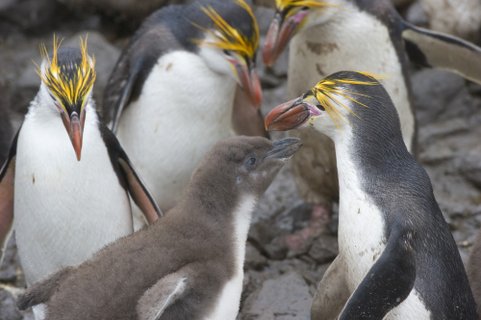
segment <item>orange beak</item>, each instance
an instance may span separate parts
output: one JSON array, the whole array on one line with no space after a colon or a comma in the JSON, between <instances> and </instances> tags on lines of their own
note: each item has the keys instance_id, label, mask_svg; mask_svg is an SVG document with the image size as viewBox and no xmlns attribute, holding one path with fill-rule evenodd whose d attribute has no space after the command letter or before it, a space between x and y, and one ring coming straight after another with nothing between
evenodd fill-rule
<instances>
[{"instance_id":1,"label":"orange beak","mask_svg":"<svg viewBox=\"0 0 481 320\"><path fill-rule=\"evenodd\" d=\"M76 111L71 113L70 117L67 116L66 113L62 113L62 119L65 127L68 133L74 150L76 155L77 160L80 161L81 159L81 155L83 135L83 131L85 119L85 112L82 110L80 118Z\"/></svg>"},{"instance_id":2,"label":"orange beak","mask_svg":"<svg viewBox=\"0 0 481 320\"><path fill-rule=\"evenodd\" d=\"M266 66L272 66L286 47L288 42L295 34L300 24L308 14L308 11L301 11L285 19L280 12L277 11L270 25L263 50L263 61Z\"/></svg>"},{"instance_id":3,"label":"orange beak","mask_svg":"<svg viewBox=\"0 0 481 320\"><path fill-rule=\"evenodd\" d=\"M265 118L265 128L269 131L285 131L297 128L304 124L312 115L319 115L320 111L316 107L304 102L301 98L295 98L276 107L267 114Z\"/></svg>"},{"instance_id":4,"label":"orange beak","mask_svg":"<svg viewBox=\"0 0 481 320\"><path fill-rule=\"evenodd\" d=\"M260 81L258 76L254 68L249 68L247 64L235 63L235 67L238 75L241 87L245 90L255 108L260 108L262 101L262 90Z\"/></svg>"}]
</instances>

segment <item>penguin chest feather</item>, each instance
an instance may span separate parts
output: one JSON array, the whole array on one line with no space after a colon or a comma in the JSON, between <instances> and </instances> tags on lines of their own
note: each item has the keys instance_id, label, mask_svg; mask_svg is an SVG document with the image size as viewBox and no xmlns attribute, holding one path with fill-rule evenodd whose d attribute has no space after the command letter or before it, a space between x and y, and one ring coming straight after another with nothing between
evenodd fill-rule
<instances>
[{"instance_id":1,"label":"penguin chest feather","mask_svg":"<svg viewBox=\"0 0 481 320\"><path fill-rule=\"evenodd\" d=\"M234 222L234 233L231 240L233 244L234 256L235 259L234 264L234 273L231 279L223 286L215 303L212 313L204 319L206 320L235 320L239 311L239 307L243 284L244 273L243 268L245 256L245 251L247 236L250 224L252 210L255 204L255 198L252 196L246 196L241 202L233 216L235 217Z\"/></svg>"},{"instance_id":2,"label":"penguin chest feather","mask_svg":"<svg viewBox=\"0 0 481 320\"><path fill-rule=\"evenodd\" d=\"M53 113L45 106L40 106L28 115L23 125L18 139L15 182L14 225L20 258L28 283L32 283L64 266L78 264L86 259L103 246L120 237L132 233L132 222L128 197L113 169L111 162L97 126L97 121L93 110L87 112L84 134L84 144L81 162L77 160L67 133L58 114Z\"/></svg>"},{"instance_id":3,"label":"penguin chest feather","mask_svg":"<svg viewBox=\"0 0 481 320\"><path fill-rule=\"evenodd\" d=\"M145 82L138 99L125 109L119 124L118 134L119 140L144 179L147 186L153 193L160 207L164 210L171 208L187 183L193 170L200 159L215 142L232 135L231 118L236 84L234 80L226 76L213 72L197 54L177 50L160 57Z\"/></svg>"},{"instance_id":4,"label":"penguin chest feather","mask_svg":"<svg viewBox=\"0 0 481 320\"><path fill-rule=\"evenodd\" d=\"M374 264L382 254L386 246L387 241L386 228L386 223L382 209L373 200L368 194L363 191L361 181L362 177L359 159L354 160L351 154L351 150L355 149L352 145L348 148L349 144L336 141L336 150L339 172L340 201L339 206L339 225L338 238L340 255L343 261L344 275L348 287L351 294L355 291ZM413 288L408 297L386 315L385 320L420 319L430 319L430 314L415 288Z\"/></svg>"}]
</instances>

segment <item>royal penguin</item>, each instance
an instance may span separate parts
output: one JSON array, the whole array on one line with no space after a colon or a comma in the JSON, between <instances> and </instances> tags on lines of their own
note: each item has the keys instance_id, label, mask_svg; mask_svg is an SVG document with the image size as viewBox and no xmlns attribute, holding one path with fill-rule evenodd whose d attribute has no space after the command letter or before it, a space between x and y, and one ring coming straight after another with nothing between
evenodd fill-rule
<instances>
[{"instance_id":1,"label":"royal penguin","mask_svg":"<svg viewBox=\"0 0 481 320\"><path fill-rule=\"evenodd\" d=\"M40 90L30 105L24 121L11 146L8 158L0 172L0 246L2 253L12 229L14 229L19 256L27 284L31 285L63 267L78 264L109 243L133 232L132 217L129 194L152 224L162 213L147 190L112 132L99 122L92 96L92 90L96 76L93 58L88 55L86 39L82 40L79 48L60 47L60 42L54 38L53 51L49 57L45 45L42 50L43 60L38 70L41 79Z\"/></svg>"},{"instance_id":2,"label":"royal penguin","mask_svg":"<svg viewBox=\"0 0 481 320\"><path fill-rule=\"evenodd\" d=\"M238 313L243 282L243 266L247 236L252 212L257 202L283 165L301 147L297 138L288 138L274 142L262 137L235 137L217 143L198 165L186 190L176 206L155 224L117 241L102 250L91 259L76 267L63 269L48 279L33 286L19 298L17 305L22 309L39 304L45 304L48 320L67 319L136 319L235 320Z\"/></svg>"},{"instance_id":3,"label":"royal penguin","mask_svg":"<svg viewBox=\"0 0 481 320\"><path fill-rule=\"evenodd\" d=\"M388 92L400 117L403 140L410 152L415 151L415 138L416 126L410 96L410 84L408 70L408 56L415 62L426 65L444 68L460 73L467 78L479 82L481 81L481 49L461 39L412 26L401 18L394 8L390 0L275 0L276 12L267 35L263 52L263 59L267 65L272 65L289 42L288 93L290 97L298 96L316 84L318 79L340 70L359 70L369 72L384 77L381 81ZM328 212L338 197L336 162L333 145L329 138L314 130L292 131L292 134L303 139L304 147L292 160L293 171L301 196L316 209L322 209Z\"/></svg>"},{"instance_id":4,"label":"royal penguin","mask_svg":"<svg viewBox=\"0 0 481 320\"><path fill-rule=\"evenodd\" d=\"M338 169L340 199L338 236L339 254L326 271L319 285L312 307L312 319L383 319L387 320L424 319L477 319L475 304L459 251L435 199L429 176L408 150L403 139L399 117L387 91L376 79L369 75L346 71L333 74L322 80L304 94L273 109L266 117L266 127L271 130L290 130L296 128L309 127L326 135L334 142Z\"/></svg>"},{"instance_id":5,"label":"royal penguin","mask_svg":"<svg viewBox=\"0 0 481 320\"><path fill-rule=\"evenodd\" d=\"M197 163L215 142L238 133L249 135L265 135L262 117L258 108L261 103L262 95L260 82L255 70L255 62L259 39L259 28L251 6L243 0L216 1L204 0L187 5L168 6L152 14L135 34L121 55L107 85L104 98L104 121L108 122L141 174L162 210L166 211L174 206L185 187Z\"/></svg>"},{"instance_id":6,"label":"royal penguin","mask_svg":"<svg viewBox=\"0 0 481 320\"><path fill-rule=\"evenodd\" d=\"M475 301L476 301L478 315L481 315L481 232L479 232L474 242L469 258L467 266L468 279L469 279Z\"/></svg>"}]
</instances>

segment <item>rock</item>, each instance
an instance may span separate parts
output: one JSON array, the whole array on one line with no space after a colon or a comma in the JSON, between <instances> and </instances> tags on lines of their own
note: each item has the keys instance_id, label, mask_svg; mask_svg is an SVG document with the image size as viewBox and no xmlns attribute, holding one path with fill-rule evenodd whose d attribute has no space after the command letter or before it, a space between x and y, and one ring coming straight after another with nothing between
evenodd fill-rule
<instances>
[{"instance_id":1,"label":"rock","mask_svg":"<svg viewBox=\"0 0 481 320\"><path fill-rule=\"evenodd\" d=\"M337 256L338 252L338 246L337 237L330 235L323 234L314 240L312 245L308 253L310 257L312 257L316 262L320 264L324 264L332 261Z\"/></svg>"},{"instance_id":2,"label":"rock","mask_svg":"<svg viewBox=\"0 0 481 320\"><path fill-rule=\"evenodd\" d=\"M473 104L465 87L465 80L459 76L449 72L437 69L423 69L422 71L415 73L412 79L413 96L416 109L416 116L420 127L424 125L435 121L452 119L454 117L460 117L470 115L477 109Z\"/></svg>"},{"instance_id":3,"label":"rock","mask_svg":"<svg viewBox=\"0 0 481 320\"><path fill-rule=\"evenodd\" d=\"M11 320L22 320L23 318L22 314L19 312L16 306L15 298L8 292L6 290L0 289L0 319Z\"/></svg>"},{"instance_id":4,"label":"rock","mask_svg":"<svg viewBox=\"0 0 481 320\"><path fill-rule=\"evenodd\" d=\"M312 301L312 297L309 291L309 287L301 276L293 271L277 278L265 281L260 289L250 295L247 299L244 306L242 319L251 320L257 319L262 320L301 320L310 318L310 308Z\"/></svg>"},{"instance_id":5,"label":"rock","mask_svg":"<svg viewBox=\"0 0 481 320\"><path fill-rule=\"evenodd\" d=\"M481 190L481 146L478 147L470 151L468 155L461 160L460 171L465 178Z\"/></svg>"},{"instance_id":6,"label":"rock","mask_svg":"<svg viewBox=\"0 0 481 320\"><path fill-rule=\"evenodd\" d=\"M6 249L2 264L0 264L0 282L4 283L8 282L9 283L14 283L17 279L17 275L16 271L17 261L16 248L14 236L13 235L10 239Z\"/></svg>"},{"instance_id":7,"label":"rock","mask_svg":"<svg viewBox=\"0 0 481 320\"><path fill-rule=\"evenodd\" d=\"M471 41L480 41L481 19L481 1L477 0L465 0L461 1L457 0L421 0L420 2L429 20L430 28L437 31L443 32L461 37Z\"/></svg>"},{"instance_id":8,"label":"rock","mask_svg":"<svg viewBox=\"0 0 481 320\"><path fill-rule=\"evenodd\" d=\"M6 1L0 5L0 25L4 24L13 26L18 29L33 34L39 34L54 28L61 21L66 17L70 15L71 20L72 13L68 11L56 1L48 0L18 0L16 1Z\"/></svg>"},{"instance_id":9,"label":"rock","mask_svg":"<svg viewBox=\"0 0 481 320\"><path fill-rule=\"evenodd\" d=\"M120 55L120 49L119 49L108 42L103 35L98 32L92 31L82 32L69 37L65 44L66 45L75 47L79 47L80 38L88 35L88 51L91 56L95 57L96 65L96 81L94 87L94 98L97 104L100 105L103 99L103 93L111 73Z\"/></svg>"},{"instance_id":10,"label":"rock","mask_svg":"<svg viewBox=\"0 0 481 320\"><path fill-rule=\"evenodd\" d=\"M259 270L263 267L267 265L267 260L251 243L247 242L246 249L246 256L245 258L244 269L253 270Z\"/></svg>"},{"instance_id":11,"label":"rock","mask_svg":"<svg viewBox=\"0 0 481 320\"><path fill-rule=\"evenodd\" d=\"M0 97L0 168L7 157L13 137L13 130L12 125L10 119L10 105L9 96L6 94L1 94ZM0 82L0 92L5 92L8 90L6 84Z\"/></svg>"},{"instance_id":12,"label":"rock","mask_svg":"<svg viewBox=\"0 0 481 320\"><path fill-rule=\"evenodd\" d=\"M423 27L427 27L428 23L428 19L420 3L419 2L415 2L411 5L410 5L406 11L406 20L411 23L415 25Z\"/></svg>"}]
</instances>

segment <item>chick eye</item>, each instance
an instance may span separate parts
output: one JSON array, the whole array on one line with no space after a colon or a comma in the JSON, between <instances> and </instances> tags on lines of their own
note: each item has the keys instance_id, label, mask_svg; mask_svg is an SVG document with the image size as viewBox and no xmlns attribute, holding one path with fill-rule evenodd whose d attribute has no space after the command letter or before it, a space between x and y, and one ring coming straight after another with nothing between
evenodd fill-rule
<instances>
[{"instance_id":1,"label":"chick eye","mask_svg":"<svg viewBox=\"0 0 481 320\"><path fill-rule=\"evenodd\" d=\"M245 162L245 166L249 169L253 169L256 166L257 162L257 158L253 155L252 155L248 157Z\"/></svg>"}]
</instances>

